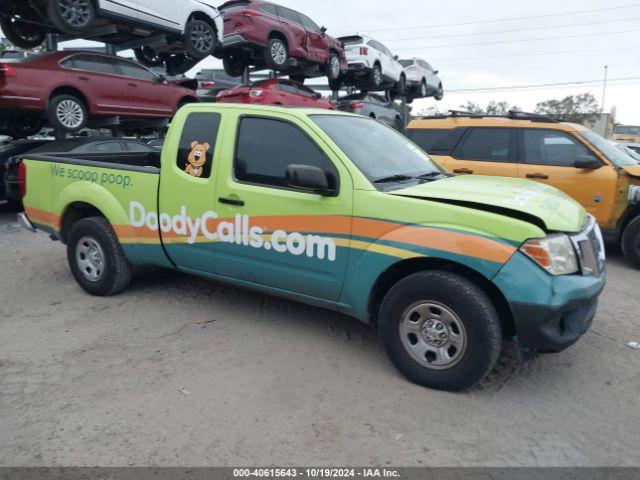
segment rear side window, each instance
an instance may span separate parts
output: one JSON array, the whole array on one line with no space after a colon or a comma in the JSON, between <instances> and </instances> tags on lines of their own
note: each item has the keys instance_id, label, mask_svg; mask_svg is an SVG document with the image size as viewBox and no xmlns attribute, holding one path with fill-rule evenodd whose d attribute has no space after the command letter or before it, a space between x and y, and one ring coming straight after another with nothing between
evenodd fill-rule
<instances>
[{"instance_id":1,"label":"rear side window","mask_svg":"<svg viewBox=\"0 0 640 480\"><path fill-rule=\"evenodd\" d=\"M571 136L562 132L549 130L525 129L523 132L523 138L522 147L524 155L524 162L528 164L573 167L578 158L584 156L593 156L586 146Z\"/></svg>"},{"instance_id":2,"label":"rear side window","mask_svg":"<svg viewBox=\"0 0 640 480\"><path fill-rule=\"evenodd\" d=\"M115 63L112 59L105 57L86 55L76 55L63 61L61 65L65 68L70 68L89 72L113 75L118 73L116 69Z\"/></svg>"},{"instance_id":3,"label":"rear side window","mask_svg":"<svg viewBox=\"0 0 640 480\"><path fill-rule=\"evenodd\" d=\"M221 118L220 114L214 113L196 112L189 115L184 125L177 156L177 164L178 168L187 174L196 178L209 178L211 174L214 154Z\"/></svg>"},{"instance_id":4,"label":"rear side window","mask_svg":"<svg viewBox=\"0 0 640 480\"><path fill-rule=\"evenodd\" d=\"M272 4L268 4L266 3L260 5L260 10L265 13L277 16L277 9L276 5Z\"/></svg>"},{"instance_id":5,"label":"rear side window","mask_svg":"<svg viewBox=\"0 0 640 480\"><path fill-rule=\"evenodd\" d=\"M287 8L281 7L279 8L280 14L280 16L285 19L300 25L302 25L302 21L299 16L297 12Z\"/></svg>"},{"instance_id":6,"label":"rear side window","mask_svg":"<svg viewBox=\"0 0 640 480\"><path fill-rule=\"evenodd\" d=\"M329 174L331 187L335 188L337 184L337 173L334 166L310 137L296 126L284 121L261 118L246 117L241 120L238 136L234 168L236 180L250 183L281 188L287 188L286 171L289 166L294 164L314 166L322 169Z\"/></svg>"},{"instance_id":7,"label":"rear side window","mask_svg":"<svg viewBox=\"0 0 640 480\"><path fill-rule=\"evenodd\" d=\"M450 155L452 151L458 143L466 130L465 128L457 128L455 129L410 129L406 132L410 139L428 153L435 155Z\"/></svg>"},{"instance_id":8,"label":"rear side window","mask_svg":"<svg viewBox=\"0 0 640 480\"><path fill-rule=\"evenodd\" d=\"M303 25L308 29L315 32L319 33L321 32L321 28L312 20L308 17L300 13L299 14L299 15Z\"/></svg>"},{"instance_id":9,"label":"rear side window","mask_svg":"<svg viewBox=\"0 0 640 480\"><path fill-rule=\"evenodd\" d=\"M454 152L455 159L470 160L492 162L509 162L512 158L513 141L512 134L512 129L506 128L472 128L468 134Z\"/></svg>"}]
</instances>

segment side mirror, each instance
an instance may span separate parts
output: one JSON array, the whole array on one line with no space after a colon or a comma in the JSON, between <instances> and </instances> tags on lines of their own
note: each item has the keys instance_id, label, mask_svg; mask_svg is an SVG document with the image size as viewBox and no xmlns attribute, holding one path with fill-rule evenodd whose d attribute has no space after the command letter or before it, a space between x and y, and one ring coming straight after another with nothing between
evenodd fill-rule
<instances>
[{"instance_id":1,"label":"side mirror","mask_svg":"<svg viewBox=\"0 0 640 480\"><path fill-rule=\"evenodd\" d=\"M326 174L321 168L305 165L293 165L289 165L286 171L286 181L288 186L317 193L324 196L329 196L335 193L329 189L329 182Z\"/></svg>"},{"instance_id":2,"label":"side mirror","mask_svg":"<svg viewBox=\"0 0 640 480\"><path fill-rule=\"evenodd\" d=\"M581 155L575 160L574 167L579 169L592 170L600 168L602 164L598 159L590 155Z\"/></svg>"},{"instance_id":3,"label":"side mirror","mask_svg":"<svg viewBox=\"0 0 640 480\"><path fill-rule=\"evenodd\" d=\"M397 55L396 55L392 58L396 61L400 60L399 59L399 56Z\"/></svg>"},{"instance_id":4,"label":"side mirror","mask_svg":"<svg viewBox=\"0 0 640 480\"><path fill-rule=\"evenodd\" d=\"M165 83L167 80L166 76L162 75L158 75L158 83Z\"/></svg>"},{"instance_id":5,"label":"side mirror","mask_svg":"<svg viewBox=\"0 0 640 480\"><path fill-rule=\"evenodd\" d=\"M435 70L433 73L435 74L433 75L438 75L439 74L439 70Z\"/></svg>"},{"instance_id":6,"label":"side mirror","mask_svg":"<svg viewBox=\"0 0 640 480\"><path fill-rule=\"evenodd\" d=\"M326 34L327 30L328 30L327 27L323 26L321 28L321 32L323 35Z\"/></svg>"}]
</instances>

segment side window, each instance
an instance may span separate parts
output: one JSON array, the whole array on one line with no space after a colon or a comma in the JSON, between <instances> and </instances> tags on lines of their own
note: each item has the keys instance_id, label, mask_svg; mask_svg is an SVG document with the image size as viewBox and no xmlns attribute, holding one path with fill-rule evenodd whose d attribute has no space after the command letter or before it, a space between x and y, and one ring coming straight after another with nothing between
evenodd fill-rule
<instances>
[{"instance_id":1,"label":"side window","mask_svg":"<svg viewBox=\"0 0 640 480\"><path fill-rule=\"evenodd\" d=\"M509 162L511 158L512 136L512 129L506 128L472 128L468 135L464 138L461 145L454 151L454 157L463 160L470 160L492 162Z\"/></svg>"},{"instance_id":2,"label":"side window","mask_svg":"<svg viewBox=\"0 0 640 480\"><path fill-rule=\"evenodd\" d=\"M112 75L117 73L113 62L109 58L89 55L78 55L66 60L63 64L64 67L95 73L100 73Z\"/></svg>"},{"instance_id":3,"label":"side window","mask_svg":"<svg viewBox=\"0 0 640 480\"><path fill-rule=\"evenodd\" d=\"M209 178L211 174L214 153L221 119L221 114L213 113L197 112L189 115L184 125L178 151L177 162L178 168L187 174L197 178Z\"/></svg>"},{"instance_id":4,"label":"side window","mask_svg":"<svg viewBox=\"0 0 640 480\"><path fill-rule=\"evenodd\" d=\"M237 180L261 185L286 188L286 169L293 164L314 166L322 169L327 172L330 179L330 186L336 189L338 174L333 165L311 138L296 126L284 121L261 118L254 118L248 117L241 120L237 139L236 156L234 166L235 176Z\"/></svg>"},{"instance_id":5,"label":"side window","mask_svg":"<svg viewBox=\"0 0 640 480\"><path fill-rule=\"evenodd\" d=\"M297 12L288 8L280 7L280 16L287 20L288 20L297 24L302 25L302 22Z\"/></svg>"},{"instance_id":6,"label":"side window","mask_svg":"<svg viewBox=\"0 0 640 480\"><path fill-rule=\"evenodd\" d=\"M372 40L368 42L368 45L382 53L383 49L382 46L376 41Z\"/></svg>"},{"instance_id":7,"label":"side window","mask_svg":"<svg viewBox=\"0 0 640 480\"><path fill-rule=\"evenodd\" d=\"M299 15L303 25L308 29L317 33L321 33L321 28L312 20L308 17L300 13L299 14Z\"/></svg>"},{"instance_id":8,"label":"side window","mask_svg":"<svg viewBox=\"0 0 640 480\"><path fill-rule=\"evenodd\" d=\"M118 65L121 71L124 76L141 80L150 81L154 81L158 79L158 78L154 73L147 69L131 62L123 61L119 61Z\"/></svg>"},{"instance_id":9,"label":"side window","mask_svg":"<svg viewBox=\"0 0 640 480\"><path fill-rule=\"evenodd\" d=\"M102 142L94 145L89 149L89 153L117 153L123 151L122 147L121 142Z\"/></svg>"},{"instance_id":10,"label":"side window","mask_svg":"<svg viewBox=\"0 0 640 480\"><path fill-rule=\"evenodd\" d=\"M436 155L449 155L460 139L465 130L463 129L455 129L451 130L445 129L408 129L407 134L410 139L428 153Z\"/></svg>"},{"instance_id":11,"label":"side window","mask_svg":"<svg viewBox=\"0 0 640 480\"><path fill-rule=\"evenodd\" d=\"M582 156L593 156L592 152L583 144L571 136L563 132L548 130L526 129L523 133L523 138L522 147L524 155L524 162L528 164L573 167L577 159Z\"/></svg>"},{"instance_id":12,"label":"side window","mask_svg":"<svg viewBox=\"0 0 640 480\"><path fill-rule=\"evenodd\" d=\"M277 9L276 5L272 4L265 3L260 5L260 10L264 12L272 15L277 16Z\"/></svg>"}]
</instances>

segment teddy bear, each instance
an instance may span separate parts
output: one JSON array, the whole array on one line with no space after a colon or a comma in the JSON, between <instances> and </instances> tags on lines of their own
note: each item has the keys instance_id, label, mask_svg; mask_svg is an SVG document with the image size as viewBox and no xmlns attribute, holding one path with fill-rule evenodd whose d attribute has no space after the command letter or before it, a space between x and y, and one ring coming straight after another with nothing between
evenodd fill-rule
<instances>
[{"instance_id":1,"label":"teddy bear","mask_svg":"<svg viewBox=\"0 0 640 480\"><path fill-rule=\"evenodd\" d=\"M203 167L206 162L207 156L210 146L208 143L201 144L197 141L191 142L191 151L188 157L188 161L185 172L195 177L202 177L203 173Z\"/></svg>"}]
</instances>

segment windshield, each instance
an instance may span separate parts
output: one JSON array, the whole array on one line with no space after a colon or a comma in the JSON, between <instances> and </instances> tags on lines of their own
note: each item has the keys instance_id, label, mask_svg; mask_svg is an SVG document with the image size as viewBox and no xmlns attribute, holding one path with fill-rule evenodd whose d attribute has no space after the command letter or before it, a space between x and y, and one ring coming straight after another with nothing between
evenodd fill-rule
<instances>
[{"instance_id":1,"label":"windshield","mask_svg":"<svg viewBox=\"0 0 640 480\"><path fill-rule=\"evenodd\" d=\"M385 126L373 119L363 117L335 115L311 115L310 117L337 145L345 154L371 182L376 182L382 179L397 177L397 183L409 181L420 182L416 177L444 173L442 169L425 153L408 139L394 130Z\"/></svg>"},{"instance_id":2,"label":"windshield","mask_svg":"<svg viewBox=\"0 0 640 480\"><path fill-rule=\"evenodd\" d=\"M640 126L617 126L614 130L614 134L625 134L636 135L640 135Z\"/></svg>"},{"instance_id":3,"label":"windshield","mask_svg":"<svg viewBox=\"0 0 640 480\"><path fill-rule=\"evenodd\" d=\"M637 162L628 155L621 151L604 138L592 131L582 131L578 133L596 148L611 161L616 167L637 166Z\"/></svg>"}]
</instances>

